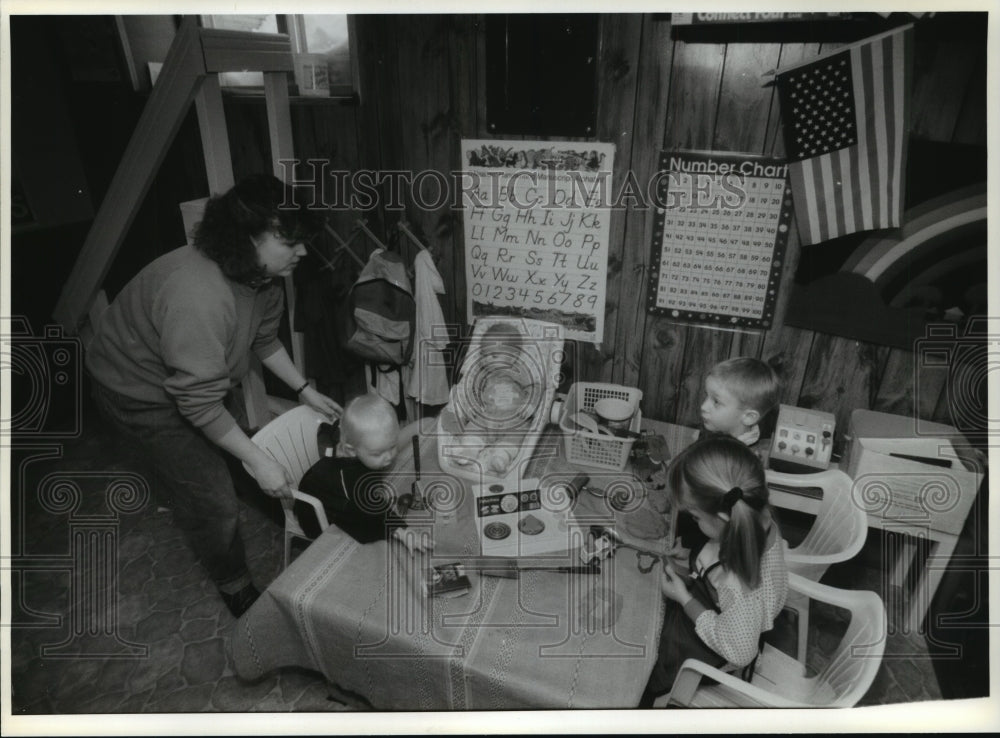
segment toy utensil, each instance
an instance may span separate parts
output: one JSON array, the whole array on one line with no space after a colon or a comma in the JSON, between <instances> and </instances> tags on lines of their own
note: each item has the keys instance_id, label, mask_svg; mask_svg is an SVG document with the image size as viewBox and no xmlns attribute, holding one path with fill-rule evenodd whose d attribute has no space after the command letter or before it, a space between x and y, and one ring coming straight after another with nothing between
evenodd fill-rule
<instances>
[{"instance_id":1,"label":"toy utensil","mask_svg":"<svg viewBox=\"0 0 1000 738\"><path fill-rule=\"evenodd\" d=\"M599 434L612 435L611 431L605 427L599 426L596 420L589 415L583 412L577 412L568 418L578 427L590 433Z\"/></svg>"},{"instance_id":2,"label":"toy utensil","mask_svg":"<svg viewBox=\"0 0 1000 738\"><path fill-rule=\"evenodd\" d=\"M420 457L419 434L412 436L412 444L413 458L415 478L411 486L412 498L410 508L416 510L421 510L425 509L425 502L420 482L421 469L420 466Z\"/></svg>"}]
</instances>

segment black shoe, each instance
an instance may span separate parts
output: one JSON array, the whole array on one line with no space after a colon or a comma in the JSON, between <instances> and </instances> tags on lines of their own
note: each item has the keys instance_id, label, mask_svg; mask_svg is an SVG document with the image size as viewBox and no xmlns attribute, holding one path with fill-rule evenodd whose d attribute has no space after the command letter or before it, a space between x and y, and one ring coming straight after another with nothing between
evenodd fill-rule
<instances>
[{"instance_id":1,"label":"black shoe","mask_svg":"<svg viewBox=\"0 0 1000 738\"><path fill-rule=\"evenodd\" d=\"M260 595L260 591L251 583L235 593L229 594L220 591L221 597L234 617L238 618L250 608Z\"/></svg>"}]
</instances>

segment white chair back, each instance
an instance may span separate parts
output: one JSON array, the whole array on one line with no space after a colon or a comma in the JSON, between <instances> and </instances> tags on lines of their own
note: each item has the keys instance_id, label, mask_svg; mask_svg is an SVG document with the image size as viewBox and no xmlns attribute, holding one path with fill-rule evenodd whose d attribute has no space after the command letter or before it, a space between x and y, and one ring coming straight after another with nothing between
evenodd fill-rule
<instances>
[{"instance_id":1,"label":"white chair back","mask_svg":"<svg viewBox=\"0 0 1000 738\"><path fill-rule=\"evenodd\" d=\"M326 422L326 418L308 406L300 405L275 418L257 432L251 439L255 444L270 455L290 472L294 485L298 485L305 473L320 457L317 435L321 423ZM294 511L293 504L283 504L285 519L285 538L284 563L286 567L290 562L292 541L296 538L308 539ZM293 498L306 502L312 507L321 529L325 529L329 525L321 502L313 496L293 488ZM252 471L244 464L251 476Z\"/></svg>"},{"instance_id":2,"label":"white chair back","mask_svg":"<svg viewBox=\"0 0 1000 738\"><path fill-rule=\"evenodd\" d=\"M883 657L887 635L887 616L882 600L875 592L837 589L791 574L789 578L789 588L811 599L848 610L851 618L847 630L830 658L811 681L814 686L808 701L816 706L835 707L852 707L862 699L875 679Z\"/></svg>"},{"instance_id":3,"label":"white chair back","mask_svg":"<svg viewBox=\"0 0 1000 738\"><path fill-rule=\"evenodd\" d=\"M859 553L865 543L868 527L866 513L852 497L852 480L845 472L835 469L808 474L790 474L767 470L766 477L769 484L778 484L786 487L799 488L819 487L822 491L822 499L814 524L800 544L789 551L786 557L790 570L815 581L819 580L831 564L849 560Z\"/></svg>"},{"instance_id":4,"label":"white chair back","mask_svg":"<svg viewBox=\"0 0 1000 738\"><path fill-rule=\"evenodd\" d=\"M304 405L300 405L275 418L257 432L251 439L256 445L268 453L291 473L294 484L298 484L304 474L319 458L317 435L320 424L327 421L322 415L310 407Z\"/></svg>"},{"instance_id":5,"label":"white chair back","mask_svg":"<svg viewBox=\"0 0 1000 738\"><path fill-rule=\"evenodd\" d=\"M868 691L880 668L887 635L887 619L882 601L875 592L836 589L790 573L788 590L805 599L825 603L849 611L851 620L845 633L827 662L815 676L806 677L801 663L768 645L759 659L753 678L750 683L696 659L688 659L682 665L670 693L654 702L655 706L674 704L695 707L850 707L856 705Z\"/></svg>"},{"instance_id":6,"label":"white chair back","mask_svg":"<svg viewBox=\"0 0 1000 738\"><path fill-rule=\"evenodd\" d=\"M808 474L790 474L766 469L766 479L769 485L778 485L794 489L819 488L822 492L822 498L814 523L799 545L786 551L785 559L789 571L814 581L819 581L831 564L849 560L859 553L866 540L868 528L867 514L852 497L853 482L847 474L836 468ZM807 599L790 592L786 607L796 612L798 620L798 660L804 665L807 655L809 614Z\"/></svg>"}]
</instances>

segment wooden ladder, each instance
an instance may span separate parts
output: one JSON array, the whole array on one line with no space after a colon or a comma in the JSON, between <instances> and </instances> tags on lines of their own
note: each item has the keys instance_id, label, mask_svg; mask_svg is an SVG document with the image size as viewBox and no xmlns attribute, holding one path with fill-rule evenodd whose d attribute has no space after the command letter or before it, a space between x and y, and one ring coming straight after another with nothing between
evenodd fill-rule
<instances>
[{"instance_id":1,"label":"wooden ladder","mask_svg":"<svg viewBox=\"0 0 1000 738\"><path fill-rule=\"evenodd\" d=\"M80 335L86 348L98 319L109 302L101 287L131 224L193 100L196 105L210 193L219 194L234 186L233 168L218 73L233 71L263 71L273 171L280 179L290 174L279 162L294 158L287 74L295 68L288 35L201 28L192 15L183 20L171 46L159 76L55 308L54 317L69 335ZM252 356L250 373L242 384L250 428L261 427L270 417L260 361ZM291 356L296 366L304 374L302 333L292 332ZM294 316L295 294L291 277L284 279L289 313Z\"/></svg>"}]
</instances>

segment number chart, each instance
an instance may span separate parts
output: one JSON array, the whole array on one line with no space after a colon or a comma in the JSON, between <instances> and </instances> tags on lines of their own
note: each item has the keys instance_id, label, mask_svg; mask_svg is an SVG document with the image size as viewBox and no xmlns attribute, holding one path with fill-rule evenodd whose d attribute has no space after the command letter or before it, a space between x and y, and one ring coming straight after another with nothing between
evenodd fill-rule
<instances>
[{"instance_id":1,"label":"number chart","mask_svg":"<svg viewBox=\"0 0 1000 738\"><path fill-rule=\"evenodd\" d=\"M657 213L652 240L651 269L648 312L679 320L729 328L760 329L771 327L792 211L786 164L778 159L747 155L683 151L661 152L656 194Z\"/></svg>"}]
</instances>

